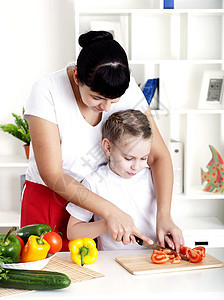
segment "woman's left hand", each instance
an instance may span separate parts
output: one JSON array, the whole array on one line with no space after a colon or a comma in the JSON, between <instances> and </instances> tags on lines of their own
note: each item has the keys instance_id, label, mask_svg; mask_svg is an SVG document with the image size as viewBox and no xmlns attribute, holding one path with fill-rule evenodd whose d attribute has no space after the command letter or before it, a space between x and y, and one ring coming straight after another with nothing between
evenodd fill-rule
<instances>
[{"instance_id":1,"label":"woman's left hand","mask_svg":"<svg viewBox=\"0 0 224 300\"><path fill-rule=\"evenodd\" d=\"M177 252L179 252L180 248L180 246L184 244L184 240L181 229L176 226L173 221L171 217L172 216L166 216L160 217L162 216L157 216L157 236L159 244L163 247L165 247L165 243L167 243L168 247L169 247Z\"/></svg>"}]
</instances>

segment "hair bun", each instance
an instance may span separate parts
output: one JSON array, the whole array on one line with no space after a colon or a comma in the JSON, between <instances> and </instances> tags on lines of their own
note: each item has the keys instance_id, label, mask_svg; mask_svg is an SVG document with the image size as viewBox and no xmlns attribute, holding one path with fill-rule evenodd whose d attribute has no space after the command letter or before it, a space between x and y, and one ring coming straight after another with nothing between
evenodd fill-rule
<instances>
[{"instance_id":1,"label":"hair bun","mask_svg":"<svg viewBox=\"0 0 224 300\"><path fill-rule=\"evenodd\" d=\"M78 41L80 46L83 48L86 47L95 42L98 42L102 40L113 40L113 36L110 32L106 31L90 31L86 33L81 35L80 36Z\"/></svg>"}]
</instances>

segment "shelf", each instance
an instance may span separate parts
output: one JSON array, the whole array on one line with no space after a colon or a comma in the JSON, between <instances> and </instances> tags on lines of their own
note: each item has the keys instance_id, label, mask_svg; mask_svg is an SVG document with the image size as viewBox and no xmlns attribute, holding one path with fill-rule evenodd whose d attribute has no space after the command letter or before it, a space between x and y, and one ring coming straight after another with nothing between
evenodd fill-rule
<instances>
[{"instance_id":1,"label":"shelf","mask_svg":"<svg viewBox=\"0 0 224 300\"><path fill-rule=\"evenodd\" d=\"M180 226L183 230L196 230L194 229L201 230L220 230L224 231L224 225L218 218L214 217L186 217L182 218L175 218L175 221L179 227Z\"/></svg>"},{"instance_id":2,"label":"shelf","mask_svg":"<svg viewBox=\"0 0 224 300\"><path fill-rule=\"evenodd\" d=\"M203 59L204 60L196 59L189 59L185 58L187 59L131 59L129 60L129 64L159 64L172 63L176 64L180 63L187 64L223 64L223 60L221 59L207 59L209 60Z\"/></svg>"},{"instance_id":3,"label":"shelf","mask_svg":"<svg viewBox=\"0 0 224 300\"><path fill-rule=\"evenodd\" d=\"M217 109L194 109L184 108L180 108L178 109L172 109L170 110L170 114L187 114L185 115L190 114L188 115L195 114L203 114L201 115L208 114L222 114L224 113L224 109L219 110Z\"/></svg>"},{"instance_id":4,"label":"shelf","mask_svg":"<svg viewBox=\"0 0 224 300\"><path fill-rule=\"evenodd\" d=\"M0 156L0 168L24 168L28 167L28 161L25 157L17 156L3 155L5 156Z\"/></svg>"},{"instance_id":5,"label":"shelf","mask_svg":"<svg viewBox=\"0 0 224 300\"><path fill-rule=\"evenodd\" d=\"M206 15L210 14L211 15L213 14L217 16L217 15L221 15L224 13L224 9L172 9L160 9L140 8L122 8L118 9L114 8L84 8L80 8L82 9L78 9L79 14L82 15L99 15L104 14L102 15L113 14L135 14L133 13L144 15L151 14L156 15L180 15L185 14L202 15Z\"/></svg>"},{"instance_id":6,"label":"shelf","mask_svg":"<svg viewBox=\"0 0 224 300\"><path fill-rule=\"evenodd\" d=\"M210 115L224 114L224 109L220 110L214 109L215 110L209 109L195 109L183 108L178 108L180 109L160 110L162 109L154 110L151 109L151 112L153 116L158 114L159 115L170 115L174 114L185 115L201 115L212 114Z\"/></svg>"},{"instance_id":7,"label":"shelf","mask_svg":"<svg viewBox=\"0 0 224 300\"><path fill-rule=\"evenodd\" d=\"M206 200L218 199L223 200L224 198L224 194L217 194L209 192L207 192L203 191L203 187L202 185L200 186L191 186L190 188L190 192L186 194L185 193L179 194L174 194L173 197L174 199L179 200L186 200L197 199Z\"/></svg>"},{"instance_id":8,"label":"shelf","mask_svg":"<svg viewBox=\"0 0 224 300\"><path fill-rule=\"evenodd\" d=\"M174 220L176 224L182 231L185 241L185 245L189 247L193 247L201 245L205 247L224 247L224 224L216 217L187 217L185 218L175 218Z\"/></svg>"},{"instance_id":9,"label":"shelf","mask_svg":"<svg viewBox=\"0 0 224 300\"><path fill-rule=\"evenodd\" d=\"M0 212L0 227L12 227L14 226L19 227L20 223L20 213L16 211L8 211L6 212Z\"/></svg>"},{"instance_id":10,"label":"shelf","mask_svg":"<svg viewBox=\"0 0 224 300\"><path fill-rule=\"evenodd\" d=\"M159 10L171 12L175 10L191 11L192 10L210 10L208 11L222 9L223 7L223 0L209 0L211 1L206 0L202 1L188 0L174 0L174 9L164 9L163 0L154 0L150 1L146 0L138 0L140 1L132 0L121 0L123 1L117 0L109 1L109 2L101 0L96 1L86 0L85 1L81 0L74 1L75 8L82 10L89 9L87 10L96 9L112 10L115 9L124 9L147 10Z\"/></svg>"}]
</instances>

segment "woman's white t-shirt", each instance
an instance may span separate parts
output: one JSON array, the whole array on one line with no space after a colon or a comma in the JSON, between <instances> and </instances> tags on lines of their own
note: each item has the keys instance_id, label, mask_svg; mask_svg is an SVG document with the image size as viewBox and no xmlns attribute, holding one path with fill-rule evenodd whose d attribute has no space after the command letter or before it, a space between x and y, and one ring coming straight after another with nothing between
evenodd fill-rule
<instances>
[{"instance_id":1,"label":"woman's white t-shirt","mask_svg":"<svg viewBox=\"0 0 224 300\"><path fill-rule=\"evenodd\" d=\"M103 112L102 119L100 123L93 127L85 121L77 105L74 95L67 73L68 65L66 68L58 71L47 76L35 83L32 89L31 94L25 106L25 116L30 115L36 116L57 124L59 130L62 155L62 168L65 173L80 181L87 175L96 170L99 164L105 162L106 158L101 146L101 131L102 125L109 116L116 111L128 109L132 108L141 110L144 113L147 109L147 103L142 92L136 83L133 77L131 77L129 87L119 101L119 102L112 104L110 112ZM26 176L26 180L45 185L39 173L34 156L31 141L31 146L29 164Z\"/></svg>"},{"instance_id":2,"label":"woman's white t-shirt","mask_svg":"<svg viewBox=\"0 0 224 300\"><path fill-rule=\"evenodd\" d=\"M82 184L95 193L106 199L128 214L132 217L135 225L138 229L155 242L157 241L156 234L156 196L151 174L151 170L147 167L138 173L133 177L129 179L123 178L111 171L111 170L108 164L102 166L96 171L87 176L83 181ZM107 232L98 237L97 242L97 246L99 250L138 249L143 248L137 244L130 243L125 246L121 241L120 243L113 240L109 232ZM93 215L95 222L103 218L71 203L69 203L66 208L70 215L84 222L89 222ZM81 201L85 201L84 194Z\"/></svg>"}]
</instances>

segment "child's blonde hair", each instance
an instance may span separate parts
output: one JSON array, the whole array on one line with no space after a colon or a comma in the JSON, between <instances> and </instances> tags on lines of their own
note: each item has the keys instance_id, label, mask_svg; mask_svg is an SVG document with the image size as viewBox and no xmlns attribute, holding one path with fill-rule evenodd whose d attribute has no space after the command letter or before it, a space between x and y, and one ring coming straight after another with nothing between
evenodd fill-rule
<instances>
[{"instance_id":1,"label":"child's blonde hair","mask_svg":"<svg viewBox=\"0 0 224 300\"><path fill-rule=\"evenodd\" d=\"M142 137L143 139L147 139L152 138L152 132L151 125L146 115L140 111L132 109L127 110L119 111L111 115L104 124L102 130L102 139L107 138L109 141L114 142L118 141L125 135L130 135L136 137Z\"/></svg>"}]
</instances>

